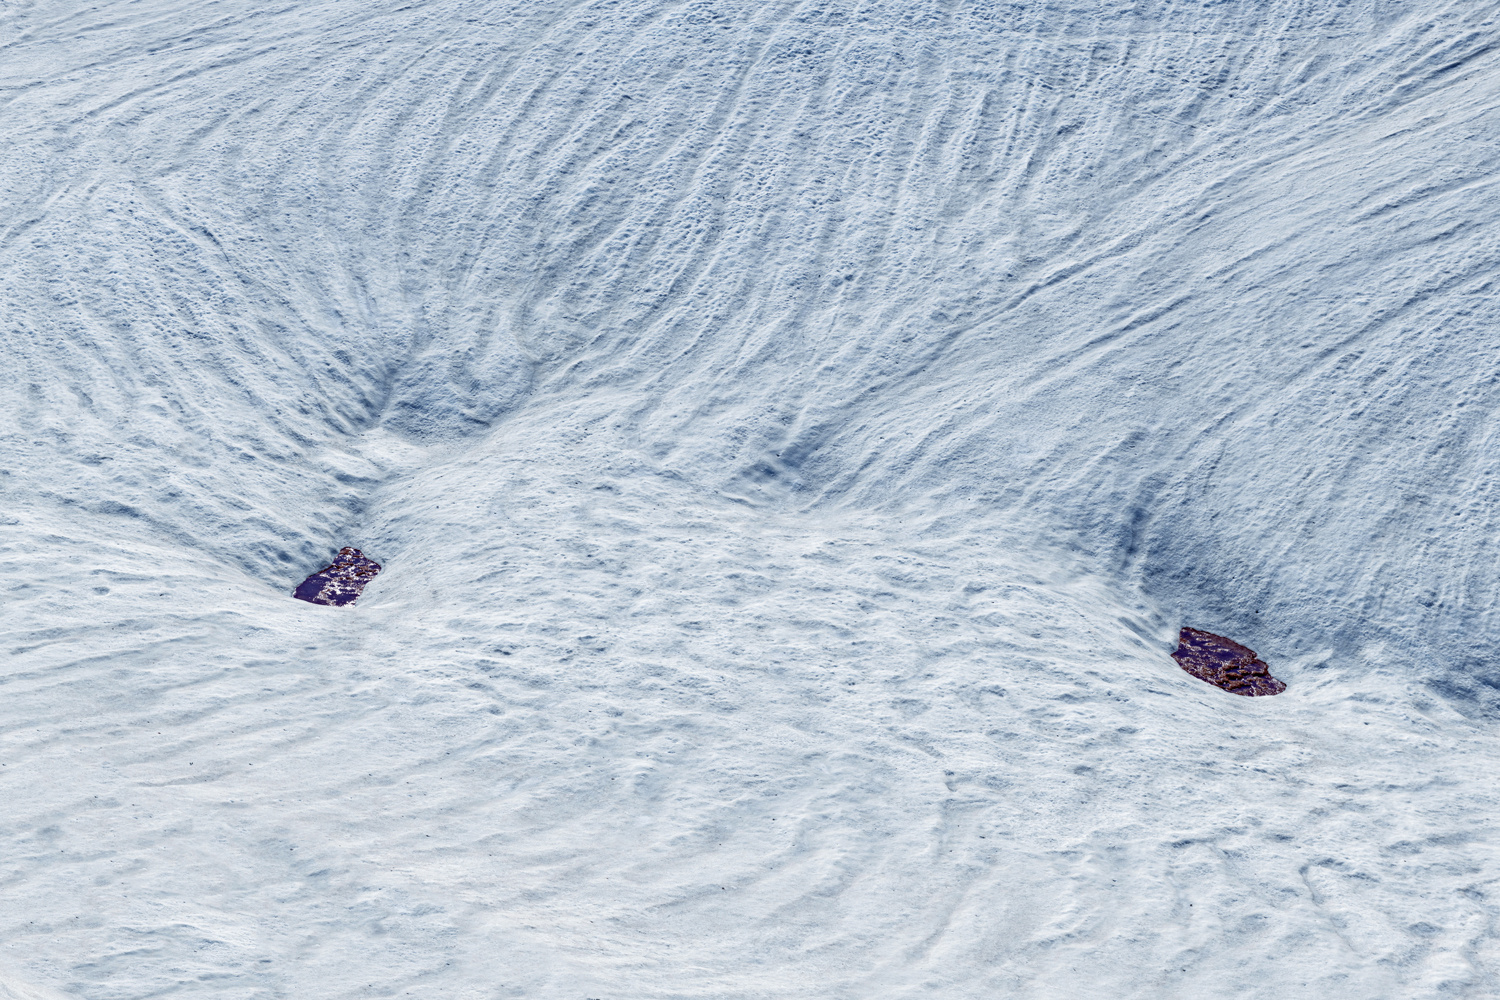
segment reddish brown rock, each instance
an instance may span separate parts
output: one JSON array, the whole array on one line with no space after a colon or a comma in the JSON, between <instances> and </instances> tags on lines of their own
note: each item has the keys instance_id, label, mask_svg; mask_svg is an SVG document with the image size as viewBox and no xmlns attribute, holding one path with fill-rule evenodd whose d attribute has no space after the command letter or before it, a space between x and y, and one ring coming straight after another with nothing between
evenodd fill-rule
<instances>
[{"instance_id":1,"label":"reddish brown rock","mask_svg":"<svg viewBox=\"0 0 1500 1000\"><path fill-rule=\"evenodd\" d=\"M293 596L301 600L320 605L341 606L353 603L360 595L365 585L382 570L379 564L367 558L357 549L346 547L340 550L334 562L310 576L297 587Z\"/></svg>"},{"instance_id":2,"label":"reddish brown rock","mask_svg":"<svg viewBox=\"0 0 1500 1000\"><path fill-rule=\"evenodd\" d=\"M1185 671L1198 678L1237 695L1260 696L1279 694L1286 689L1285 683L1271 676L1267 664L1258 659L1254 651L1225 637L1183 626L1180 633L1178 649L1171 654Z\"/></svg>"}]
</instances>

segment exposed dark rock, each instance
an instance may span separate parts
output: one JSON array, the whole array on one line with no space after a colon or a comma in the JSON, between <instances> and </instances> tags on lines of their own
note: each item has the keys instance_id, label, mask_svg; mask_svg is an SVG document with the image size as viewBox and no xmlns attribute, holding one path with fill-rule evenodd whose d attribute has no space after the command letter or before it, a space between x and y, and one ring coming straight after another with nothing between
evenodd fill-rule
<instances>
[{"instance_id":1,"label":"exposed dark rock","mask_svg":"<svg viewBox=\"0 0 1500 1000\"><path fill-rule=\"evenodd\" d=\"M1178 649L1171 654L1185 671L1198 678L1237 695L1258 696L1279 694L1286 689L1285 683L1271 676L1267 664L1258 659L1254 651L1225 637L1183 626L1180 633Z\"/></svg>"},{"instance_id":2,"label":"exposed dark rock","mask_svg":"<svg viewBox=\"0 0 1500 1000\"><path fill-rule=\"evenodd\" d=\"M293 596L304 601L321 605L341 606L353 603L360 595L366 584L380 572L382 566L367 558L357 549L346 547L340 550L334 562L310 576L297 587Z\"/></svg>"}]
</instances>

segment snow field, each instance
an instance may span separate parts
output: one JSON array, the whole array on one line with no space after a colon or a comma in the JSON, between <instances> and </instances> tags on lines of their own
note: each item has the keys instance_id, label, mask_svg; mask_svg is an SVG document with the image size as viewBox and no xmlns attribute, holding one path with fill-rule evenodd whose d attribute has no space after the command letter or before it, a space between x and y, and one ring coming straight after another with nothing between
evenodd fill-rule
<instances>
[{"instance_id":1,"label":"snow field","mask_svg":"<svg viewBox=\"0 0 1500 1000\"><path fill-rule=\"evenodd\" d=\"M0 387L0 584L5 588L0 710L1 991L45 983L75 995L554 997L1414 997L1494 994L1495 376L1495 10L1487 4L782 4L646 3L193 5L154 1L83 8L41 1L0 8L0 329L9 376ZM1257 649L1291 688L1276 699L1235 699L1185 676L1166 655L1182 623L1223 632ZM354 610L303 606L289 590L347 543L386 566Z\"/></svg>"}]
</instances>

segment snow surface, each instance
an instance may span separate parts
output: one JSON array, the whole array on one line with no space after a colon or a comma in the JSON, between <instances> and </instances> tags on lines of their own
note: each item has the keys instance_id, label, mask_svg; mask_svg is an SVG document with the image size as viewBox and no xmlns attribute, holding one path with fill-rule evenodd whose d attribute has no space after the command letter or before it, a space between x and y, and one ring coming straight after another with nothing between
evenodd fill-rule
<instances>
[{"instance_id":1,"label":"snow surface","mask_svg":"<svg viewBox=\"0 0 1500 1000\"><path fill-rule=\"evenodd\" d=\"M8 0L0 6L0 414L0 901L0 996L321 998L1490 997L1500 993L1495 719L1500 716L1500 295L1500 8L1488 2L823 2L222 2ZM1255 648L1290 689L1277 698L1236 698L1185 675L1168 656L1181 624L1217 631ZM346 544L386 567L353 609L310 607L289 592Z\"/></svg>"}]
</instances>

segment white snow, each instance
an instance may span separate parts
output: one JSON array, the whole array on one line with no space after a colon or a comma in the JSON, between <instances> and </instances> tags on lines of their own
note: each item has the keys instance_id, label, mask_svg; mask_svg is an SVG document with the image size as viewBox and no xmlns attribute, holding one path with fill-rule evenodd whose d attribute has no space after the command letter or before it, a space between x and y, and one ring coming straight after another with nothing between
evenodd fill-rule
<instances>
[{"instance_id":1,"label":"white snow","mask_svg":"<svg viewBox=\"0 0 1500 1000\"><path fill-rule=\"evenodd\" d=\"M1500 588L1500 8L1488 3L850 2L216 2L0 3L0 588L0 997L659 998L1491 997L1500 992L1497 840ZM1188 676L1167 656L1184 623L1251 645L1290 686L1277 698L1236 698ZM315 608L289 592L346 544L385 565L355 608Z\"/></svg>"}]
</instances>

